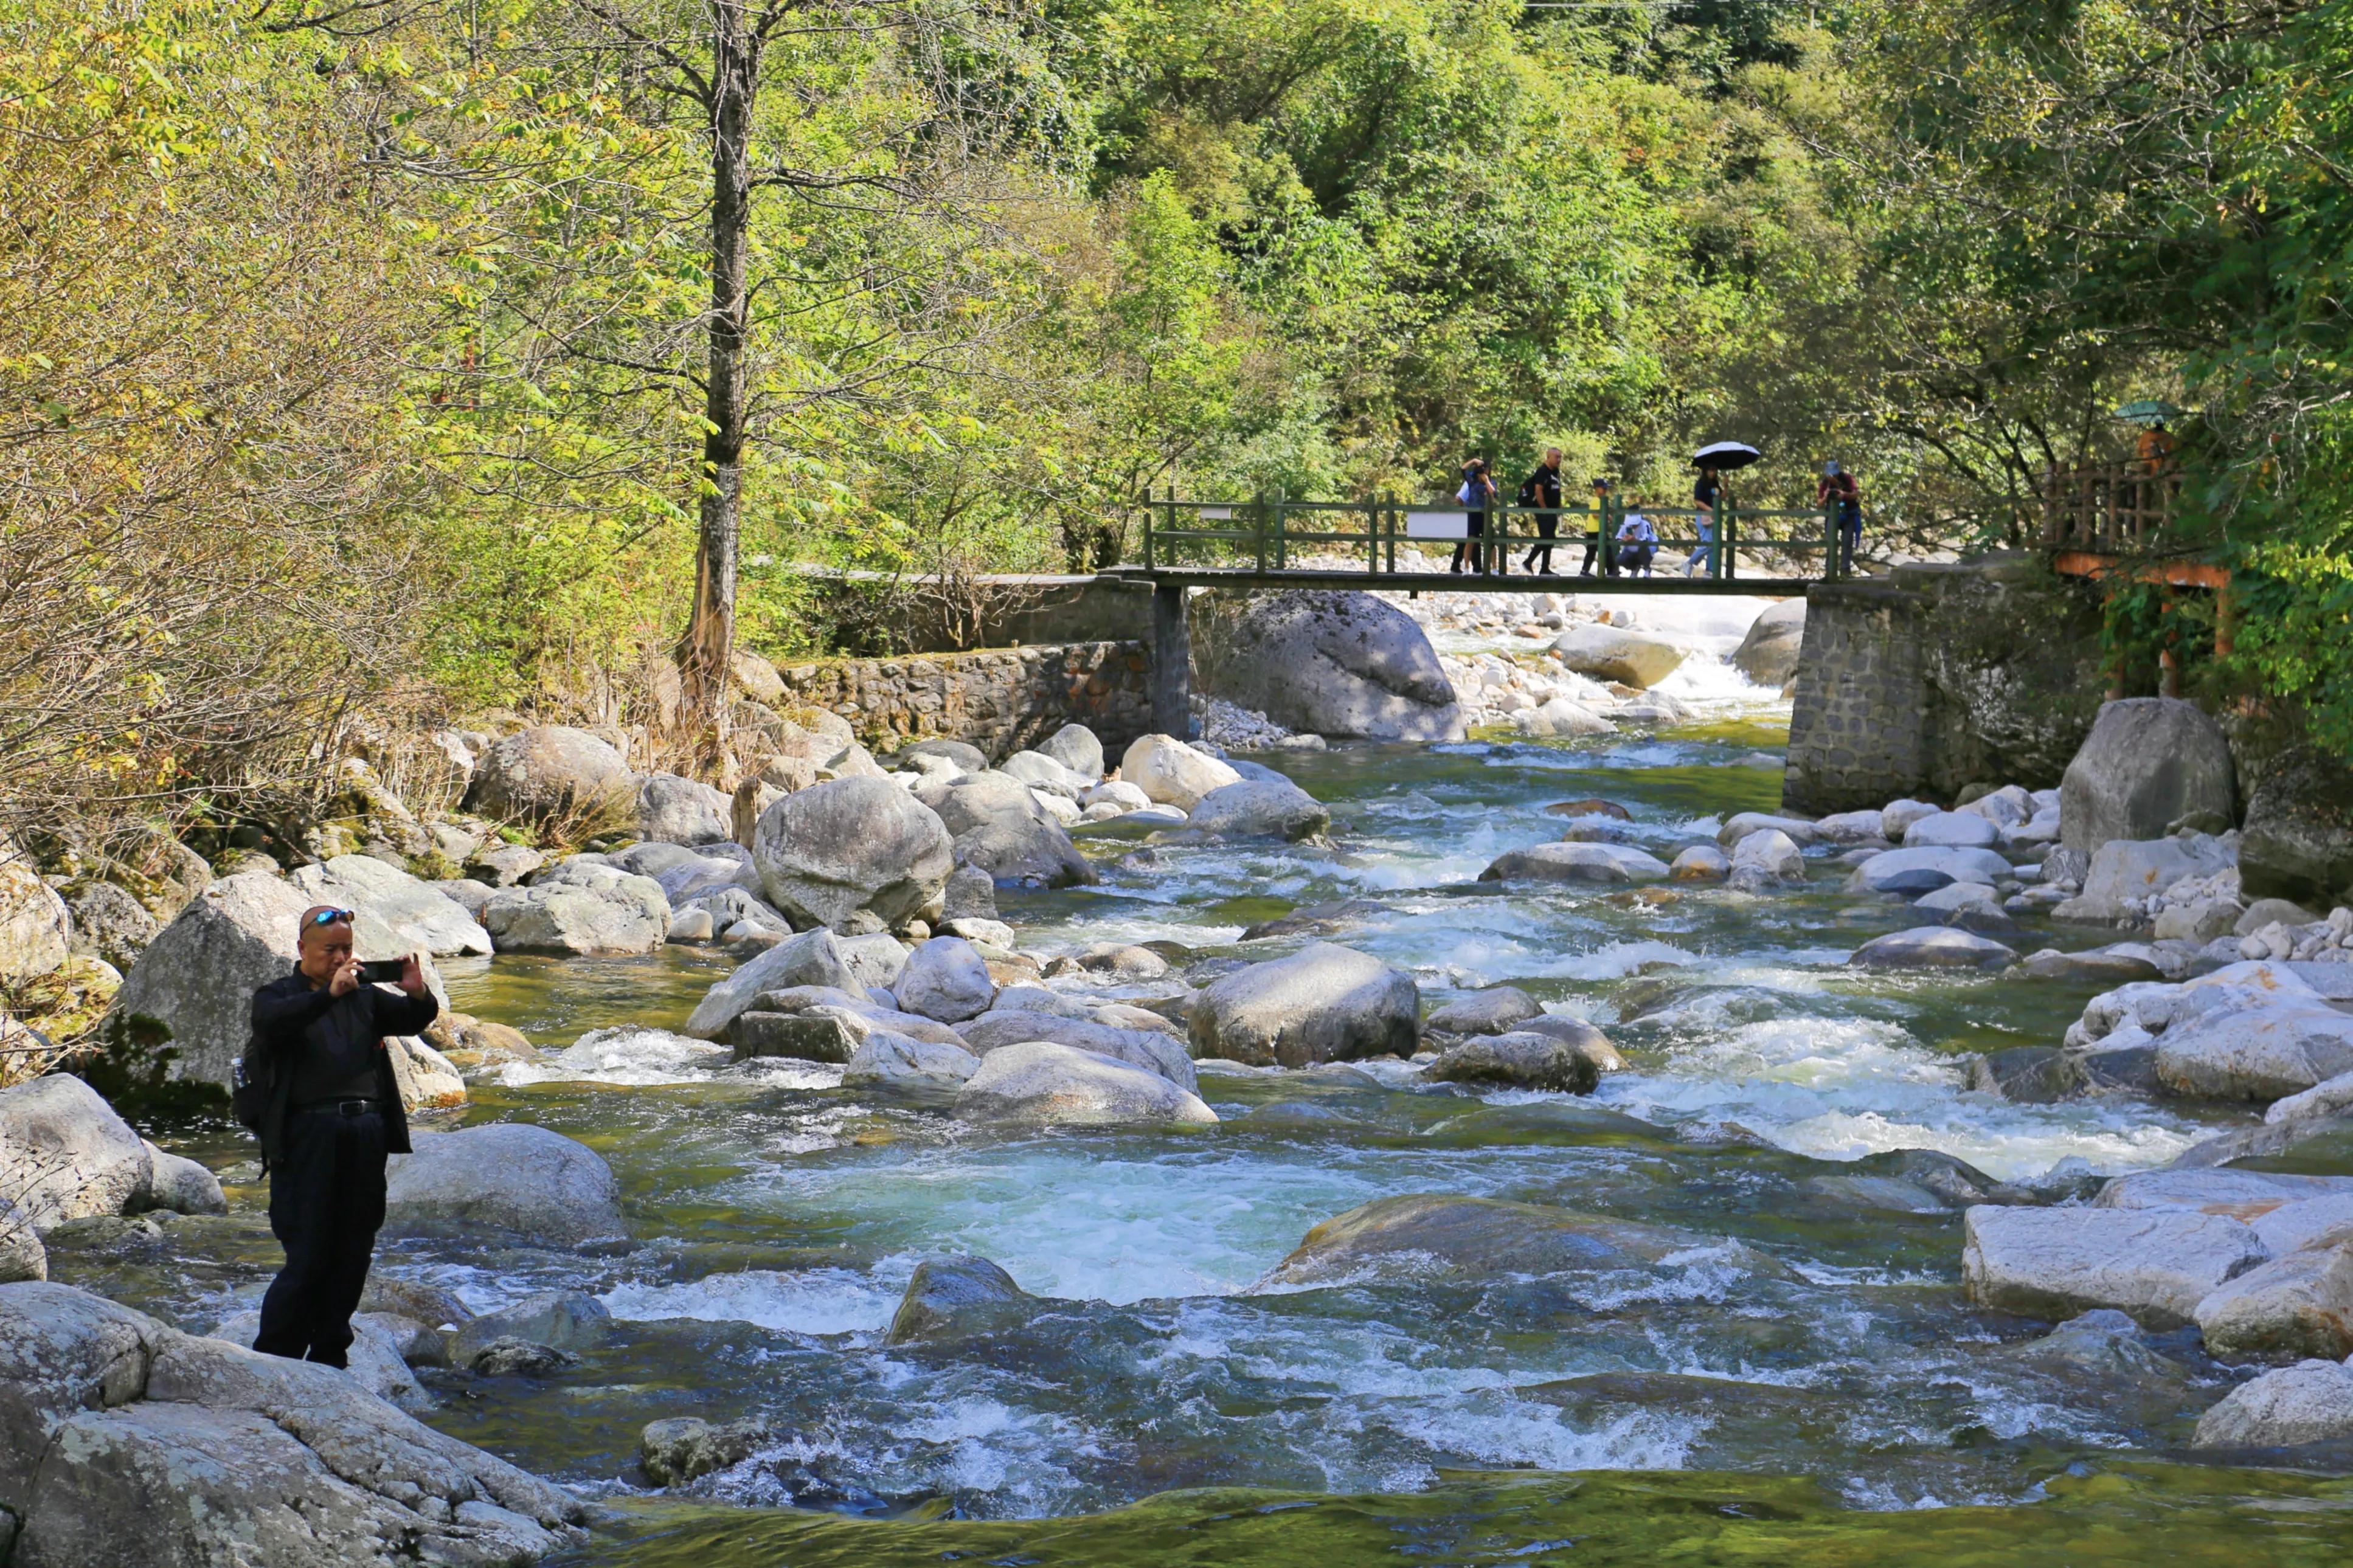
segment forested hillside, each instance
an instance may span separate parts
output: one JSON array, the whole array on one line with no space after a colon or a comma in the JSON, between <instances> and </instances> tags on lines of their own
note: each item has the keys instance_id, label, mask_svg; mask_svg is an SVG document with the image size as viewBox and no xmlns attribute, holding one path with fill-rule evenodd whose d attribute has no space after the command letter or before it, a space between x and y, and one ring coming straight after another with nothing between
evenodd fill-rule
<instances>
[{"instance_id":1,"label":"forested hillside","mask_svg":"<svg viewBox=\"0 0 2353 1568\"><path fill-rule=\"evenodd\" d=\"M257 5L18 0L0 26L0 382L8 434L0 545L0 788L18 828L79 809L190 809L299 776L333 729L497 707L610 721L714 712L728 639L777 655L821 646L792 563L921 571L1095 567L1132 551L1141 493L1439 496L1471 452L1517 471L1547 442L1654 493L1678 486L1688 442L1725 436L1766 448L1750 498L1807 501L1823 457L1862 472L1875 540L1900 548L2014 541L2042 468L2123 451L2116 401L2161 396L2190 407L2191 497L2207 547L2250 574L2236 661L2203 678L2301 707L2337 749L2353 751L2346 455L2348 5L1960 1L1525 5L1494 0L265 0ZM2153 638L2195 609L2132 602L2116 635Z\"/></svg>"}]
</instances>

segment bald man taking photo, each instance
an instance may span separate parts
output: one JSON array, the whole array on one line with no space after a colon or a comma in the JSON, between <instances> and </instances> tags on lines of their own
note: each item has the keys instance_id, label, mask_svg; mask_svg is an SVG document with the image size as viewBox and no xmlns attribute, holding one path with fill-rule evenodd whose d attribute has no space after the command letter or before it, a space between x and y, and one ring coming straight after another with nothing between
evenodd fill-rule
<instances>
[{"instance_id":1,"label":"bald man taking photo","mask_svg":"<svg viewBox=\"0 0 2353 1568\"><path fill-rule=\"evenodd\" d=\"M362 1296L385 1207L385 1155L411 1152L407 1127L385 1037L417 1034L439 1010L414 952L400 961L397 993L366 982L353 951L353 910L317 905L301 916L296 971L255 991L248 1072L259 1071L268 1096L259 1131L270 1182L269 1219L287 1259L263 1300L256 1350L344 1368L353 1334L351 1320Z\"/></svg>"}]
</instances>

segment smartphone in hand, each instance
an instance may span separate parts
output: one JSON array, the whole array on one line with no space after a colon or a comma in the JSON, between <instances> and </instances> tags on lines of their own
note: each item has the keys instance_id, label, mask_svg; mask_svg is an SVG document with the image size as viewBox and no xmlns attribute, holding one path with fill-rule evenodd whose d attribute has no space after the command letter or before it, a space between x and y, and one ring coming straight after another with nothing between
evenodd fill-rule
<instances>
[{"instance_id":1,"label":"smartphone in hand","mask_svg":"<svg viewBox=\"0 0 2353 1568\"><path fill-rule=\"evenodd\" d=\"M406 961L403 959L364 961L359 964L359 980L364 984L400 984L405 973Z\"/></svg>"}]
</instances>

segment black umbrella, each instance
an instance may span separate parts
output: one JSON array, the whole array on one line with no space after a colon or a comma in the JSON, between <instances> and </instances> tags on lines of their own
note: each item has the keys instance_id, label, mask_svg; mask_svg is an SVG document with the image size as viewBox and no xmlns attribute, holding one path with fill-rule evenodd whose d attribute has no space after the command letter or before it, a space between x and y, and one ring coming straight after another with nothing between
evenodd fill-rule
<instances>
[{"instance_id":1,"label":"black umbrella","mask_svg":"<svg viewBox=\"0 0 2353 1568\"><path fill-rule=\"evenodd\" d=\"M1715 443L1702 447L1694 457L1694 466L1725 471L1739 469L1761 460L1761 453L1755 447L1742 443L1726 441Z\"/></svg>"}]
</instances>

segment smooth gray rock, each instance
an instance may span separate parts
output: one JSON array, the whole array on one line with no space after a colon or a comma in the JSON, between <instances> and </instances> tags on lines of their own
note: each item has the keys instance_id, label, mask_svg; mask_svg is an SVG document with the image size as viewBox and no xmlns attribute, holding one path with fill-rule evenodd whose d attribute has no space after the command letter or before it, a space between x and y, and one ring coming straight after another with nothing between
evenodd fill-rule
<instances>
[{"instance_id":1,"label":"smooth gray rock","mask_svg":"<svg viewBox=\"0 0 2353 1568\"><path fill-rule=\"evenodd\" d=\"M918 799L934 810L952 837L955 862L976 867L997 880L1055 888L1095 881L1093 868L1073 847L1064 827L1039 805L1029 784L1007 773L991 770L947 781L927 781L918 790Z\"/></svg>"},{"instance_id":2,"label":"smooth gray rock","mask_svg":"<svg viewBox=\"0 0 2353 1568\"><path fill-rule=\"evenodd\" d=\"M677 774L655 773L644 776L638 792L638 830L642 839L689 847L733 839L733 797L710 785Z\"/></svg>"},{"instance_id":3,"label":"smooth gray rock","mask_svg":"<svg viewBox=\"0 0 2353 1568\"><path fill-rule=\"evenodd\" d=\"M347 1353L347 1374L364 1391L407 1411L429 1409L432 1400L413 1373L396 1339L382 1324L364 1315L353 1319L354 1337ZM213 1328L210 1337L249 1350L258 1335L261 1315L257 1309L237 1313Z\"/></svg>"},{"instance_id":4,"label":"smooth gray rock","mask_svg":"<svg viewBox=\"0 0 2353 1568\"><path fill-rule=\"evenodd\" d=\"M338 905L365 911L384 923L400 942L436 956L490 954L493 946L491 934L467 910L440 889L368 855L337 856L322 865L298 868L286 879L311 903Z\"/></svg>"},{"instance_id":5,"label":"smooth gray rock","mask_svg":"<svg viewBox=\"0 0 2353 1568\"><path fill-rule=\"evenodd\" d=\"M548 855L535 848L492 840L466 859L463 865L470 878L494 889L517 885L526 877L547 864Z\"/></svg>"},{"instance_id":6,"label":"smooth gray rock","mask_svg":"<svg viewBox=\"0 0 2353 1568\"><path fill-rule=\"evenodd\" d=\"M1007 758L997 770L1033 789L1057 795L1075 804L1081 795L1098 782L1100 775L1083 776L1039 751L1018 751Z\"/></svg>"},{"instance_id":7,"label":"smooth gray rock","mask_svg":"<svg viewBox=\"0 0 2353 1568\"><path fill-rule=\"evenodd\" d=\"M397 1563L521 1564L579 1542L585 1507L568 1493L418 1423L339 1371L178 1332L151 1318L68 1287L26 1282L0 1288L0 1504L15 1518L17 1568L392 1568Z\"/></svg>"},{"instance_id":8,"label":"smooth gray rock","mask_svg":"<svg viewBox=\"0 0 2353 1568\"><path fill-rule=\"evenodd\" d=\"M134 1202L134 1207L164 1210L186 1215L222 1215L227 1212L227 1199L216 1175L201 1163L164 1151L148 1142L149 1179L143 1193ZM0 1107L0 1127L5 1127L5 1110Z\"/></svg>"},{"instance_id":9,"label":"smooth gray rock","mask_svg":"<svg viewBox=\"0 0 2353 1568\"><path fill-rule=\"evenodd\" d=\"M1460 741L1465 732L1458 700L1422 627L1401 610L1368 594L1351 592L1287 592L1250 596L1238 605L1213 605L1194 639L1196 664L1203 691L1258 711L1287 729L1323 736L1429 742Z\"/></svg>"},{"instance_id":10,"label":"smooth gray rock","mask_svg":"<svg viewBox=\"0 0 2353 1568\"><path fill-rule=\"evenodd\" d=\"M537 874L530 886L499 890L483 905L480 920L498 952L573 956L634 954L657 951L668 937L670 913L668 900L653 879L628 874L614 867L583 860L565 862Z\"/></svg>"},{"instance_id":11,"label":"smooth gray rock","mask_svg":"<svg viewBox=\"0 0 2353 1568\"><path fill-rule=\"evenodd\" d=\"M1671 872L1667 864L1643 851L1626 846L1604 843L1583 842L1542 844L1500 856L1479 875L1482 881L1588 882L1618 885L1664 879Z\"/></svg>"},{"instance_id":12,"label":"smooth gray rock","mask_svg":"<svg viewBox=\"0 0 2353 1568\"><path fill-rule=\"evenodd\" d=\"M1967 847L1989 848L2000 841L1999 826L1983 816L1963 812L1938 812L1914 821L1906 829L1902 842L1905 847Z\"/></svg>"},{"instance_id":13,"label":"smooth gray rock","mask_svg":"<svg viewBox=\"0 0 2353 1568\"><path fill-rule=\"evenodd\" d=\"M1963 1282L1970 1300L1984 1306L2032 1317L2061 1320L2094 1307L2117 1308L2151 1331L2179 1328L2195 1321L2198 1307L2215 1289L2268 1261L2268 1251L2251 1226L2224 1215L2168 1210L2133 1210L2096 1207L2052 1208L1978 1205L1966 1212Z\"/></svg>"},{"instance_id":14,"label":"smooth gray rock","mask_svg":"<svg viewBox=\"0 0 2353 1568\"><path fill-rule=\"evenodd\" d=\"M2053 918L2110 923L2138 919L2137 903L2185 879L2210 875L2231 866L2233 854L2227 841L2206 836L2187 835L2152 840L2112 839L2093 852L2080 892L2052 907Z\"/></svg>"},{"instance_id":15,"label":"smooth gray rock","mask_svg":"<svg viewBox=\"0 0 2353 1568\"><path fill-rule=\"evenodd\" d=\"M856 987L888 989L895 985L908 964L910 950L897 939L885 931L861 936L838 939L837 945L843 964Z\"/></svg>"},{"instance_id":16,"label":"smooth gray rock","mask_svg":"<svg viewBox=\"0 0 2353 1568\"><path fill-rule=\"evenodd\" d=\"M730 976L713 985L693 1010L681 1032L695 1038L717 1039L738 1015L748 1010L762 994L798 986L827 986L851 994L859 984L843 961L837 938L831 931L821 927L772 947L742 963Z\"/></svg>"},{"instance_id":17,"label":"smooth gray rock","mask_svg":"<svg viewBox=\"0 0 2353 1568\"><path fill-rule=\"evenodd\" d=\"M769 903L800 922L833 926L863 910L889 927L934 913L954 863L949 833L937 815L892 780L877 776L855 776L827 781L782 797L762 813L754 836L754 856Z\"/></svg>"},{"instance_id":18,"label":"smooth gray rock","mask_svg":"<svg viewBox=\"0 0 2353 1568\"><path fill-rule=\"evenodd\" d=\"M1805 863L1798 844L1785 832L1778 828L1767 828L1743 836L1733 849L1730 865L1731 879L1738 882L1746 872L1752 879L1770 884L1802 884L1806 879Z\"/></svg>"},{"instance_id":19,"label":"smooth gray rock","mask_svg":"<svg viewBox=\"0 0 2353 1568\"><path fill-rule=\"evenodd\" d=\"M111 1005L105 1032L112 1038L135 1043L140 1050L169 1051L167 1077L227 1085L249 1037L251 994L260 985L290 973L296 962L299 921L312 900L279 876L255 870L216 881L187 904L142 955ZM356 954L366 961L399 957L415 947L362 905L354 931ZM427 960L427 983L438 997L444 992Z\"/></svg>"},{"instance_id":20,"label":"smooth gray rock","mask_svg":"<svg viewBox=\"0 0 2353 1568\"><path fill-rule=\"evenodd\" d=\"M1755 684L1779 689L1794 677L1802 644L1807 607L1805 599L1794 598L1767 606L1752 624L1730 660Z\"/></svg>"},{"instance_id":21,"label":"smooth gray rock","mask_svg":"<svg viewBox=\"0 0 2353 1568\"><path fill-rule=\"evenodd\" d=\"M1426 1031L1462 1035L1493 1035L1509 1032L1530 1019L1544 1016L1544 1008L1525 993L1513 986L1493 986L1438 1007L1422 1021Z\"/></svg>"},{"instance_id":22,"label":"smooth gray rock","mask_svg":"<svg viewBox=\"0 0 2353 1568\"><path fill-rule=\"evenodd\" d=\"M885 1342L894 1345L949 1341L1017 1326L1029 1320L1040 1303L1020 1289L1006 1271L987 1258L966 1256L926 1259L917 1265L894 1316Z\"/></svg>"},{"instance_id":23,"label":"smooth gray rock","mask_svg":"<svg viewBox=\"0 0 2353 1568\"><path fill-rule=\"evenodd\" d=\"M1324 832L1331 822L1328 808L1289 781L1245 780L1213 790L1202 797L1190 813L1188 826L1211 837L1266 837L1295 841Z\"/></svg>"},{"instance_id":24,"label":"smooth gray rock","mask_svg":"<svg viewBox=\"0 0 2353 1568\"><path fill-rule=\"evenodd\" d=\"M981 1058L961 1047L915 1039L880 1027L871 1031L849 1057L842 1078L844 1087L870 1087L953 1094L978 1069Z\"/></svg>"},{"instance_id":25,"label":"smooth gray rock","mask_svg":"<svg viewBox=\"0 0 2353 1568\"><path fill-rule=\"evenodd\" d=\"M1145 1124L1214 1124L1219 1119L1202 1100L1156 1073L1084 1050L1042 1041L1029 1041L990 1051L955 1099L954 1112L965 1120L1014 1125L1111 1126Z\"/></svg>"},{"instance_id":26,"label":"smooth gray rock","mask_svg":"<svg viewBox=\"0 0 2353 1568\"><path fill-rule=\"evenodd\" d=\"M2353 1439L2353 1368L2337 1361L2314 1359L2262 1374L2233 1390L2201 1416L2193 1440L2199 1448L2273 1448Z\"/></svg>"},{"instance_id":27,"label":"smooth gray rock","mask_svg":"<svg viewBox=\"0 0 2353 1568\"><path fill-rule=\"evenodd\" d=\"M987 1011L994 1000L997 989L984 960L969 942L956 936L934 937L916 946L891 987L903 1010L944 1023L955 1024Z\"/></svg>"},{"instance_id":28,"label":"smooth gray rock","mask_svg":"<svg viewBox=\"0 0 2353 1568\"><path fill-rule=\"evenodd\" d=\"M66 963L71 952L71 916L64 900L42 879L31 859L5 838L0 838L0 981L16 984L53 973Z\"/></svg>"},{"instance_id":29,"label":"smooth gray rock","mask_svg":"<svg viewBox=\"0 0 2353 1568\"><path fill-rule=\"evenodd\" d=\"M2221 1359L2324 1356L2338 1361L2353 1353L2353 1242L2326 1248L2287 1253L2230 1280L2201 1300L2194 1314L2208 1351Z\"/></svg>"},{"instance_id":30,"label":"smooth gray rock","mask_svg":"<svg viewBox=\"0 0 2353 1568\"><path fill-rule=\"evenodd\" d=\"M1488 1086L1501 1086L1572 1094L1590 1094L1599 1084L1600 1063L1576 1043L1548 1034L1511 1032L1472 1038L1447 1049L1423 1069L1430 1080Z\"/></svg>"},{"instance_id":31,"label":"smooth gray rock","mask_svg":"<svg viewBox=\"0 0 2353 1568\"><path fill-rule=\"evenodd\" d=\"M1195 1057L1217 1057L1261 1066L1306 1067L1316 1063L1384 1055L1410 1056L1419 1034L1419 989L1411 976L1362 952L1320 942L1287 958L1250 965L1218 979L1196 995L1189 1010L1189 1037Z\"/></svg>"},{"instance_id":32,"label":"smooth gray rock","mask_svg":"<svg viewBox=\"0 0 2353 1568\"><path fill-rule=\"evenodd\" d=\"M1089 1051L1154 1072L1187 1092L1198 1093L1197 1069L1182 1041L1158 1030L1122 1027L1087 1019L1052 1014L998 1010L987 1013L961 1025L959 1030L969 1049L982 1058L1003 1047L1029 1041L1045 1041Z\"/></svg>"},{"instance_id":33,"label":"smooth gray rock","mask_svg":"<svg viewBox=\"0 0 2353 1568\"><path fill-rule=\"evenodd\" d=\"M1937 847L1894 849L1872 857L1858 867L1847 884L1849 890L1922 895L1952 882L1973 882L1989 885L2015 874L2008 860L1991 849Z\"/></svg>"},{"instance_id":34,"label":"smooth gray rock","mask_svg":"<svg viewBox=\"0 0 2353 1568\"><path fill-rule=\"evenodd\" d=\"M386 1235L472 1235L485 1229L505 1233L533 1244L561 1248L625 1236L616 1180L603 1157L578 1142L533 1124L502 1121L446 1133L412 1132L415 1153L390 1157L385 1228Z\"/></svg>"},{"instance_id":35,"label":"smooth gray rock","mask_svg":"<svg viewBox=\"0 0 2353 1568\"><path fill-rule=\"evenodd\" d=\"M1552 644L1551 651L1567 668L1593 679L1644 689L1655 686L1676 669L1687 657L1687 650L1661 637L1630 629L1588 623L1569 627Z\"/></svg>"},{"instance_id":36,"label":"smooth gray rock","mask_svg":"<svg viewBox=\"0 0 2353 1568\"><path fill-rule=\"evenodd\" d=\"M1122 759L1120 782L1140 789L1153 802L1187 812L1211 791L1240 781L1240 773L1230 765L1173 737L1157 733L1145 735L1130 744Z\"/></svg>"},{"instance_id":37,"label":"smooth gray rock","mask_svg":"<svg viewBox=\"0 0 2353 1568\"><path fill-rule=\"evenodd\" d=\"M512 732L493 743L479 761L467 798L470 808L490 818L544 821L567 813L629 804L638 784L621 753L605 741L583 730L565 726L539 726Z\"/></svg>"},{"instance_id":38,"label":"smooth gray rock","mask_svg":"<svg viewBox=\"0 0 2353 1568\"><path fill-rule=\"evenodd\" d=\"M1894 969L1999 969L2016 963L2018 954L2011 949L1997 941L1950 926L1922 926L1883 935L1866 942L1850 957L1851 966Z\"/></svg>"},{"instance_id":39,"label":"smooth gray rock","mask_svg":"<svg viewBox=\"0 0 2353 1568\"><path fill-rule=\"evenodd\" d=\"M1731 859L1723 849L1714 845L1694 844L1680 850L1668 868L1671 880L1704 882L1726 880L1731 869Z\"/></svg>"},{"instance_id":40,"label":"smooth gray rock","mask_svg":"<svg viewBox=\"0 0 2353 1568\"><path fill-rule=\"evenodd\" d=\"M97 1092L77 1077L54 1073L0 1090L0 1196L32 1230L43 1234L64 1221L120 1214L142 1205L150 1194L152 1171L150 1148Z\"/></svg>"},{"instance_id":41,"label":"smooth gray rock","mask_svg":"<svg viewBox=\"0 0 2353 1568\"><path fill-rule=\"evenodd\" d=\"M1106 760L1103 746L1094 732L1083 724L1068 723L1038 745L1036 750L1091 782L1101 780L1105 771Z\"/></svg>"},{"instance_id":42,"label":"smooth gray rock","mask_svg":"<svg viewBox=\"0 0 2353 1568\"><path fill-rule=\"evenodd\" d=\"M775 1438L766 1422L752 1417L717 1425L697 1417L673 1417L648 1423L640 1433L639 1465L649 1479L660 1488L678 1486L743 1462Z\"/></svg>"},{"instance_id":43,"label":"smooth gray rock","mask_svg":"<svg viewBox=\"0 0 2353 1568\"><path fill-rule=\"evenodd\" d=\"M2235 774L2227 741L2215 722L2190 702L2160 697L2115 700L2103 705L2086 739L2067 768L2061 785L2063 841L2067 847L2090 855L2112 840L2155 840L2187 826L2210 833L2222 833L2236 822Z\"/></svg>"},{"instance_id":44,"label":"smooth gray rock","mask_svg":"<svg viewBox=\"0 0 2353 1568\"><path fill-rule=\"evenodd\" d=\"M995 879L986 870L967 865L957 867L948 879L944 894L944 920L973 919L992 921L999 920Z\"/></svg>"},{"instance_id":45,"label":"smooth gray rock","mask_svg":"<svg viewBox=\"0 0 2353 1568\"><path fill-rule=\"evenodd\" d=\"M2353 1017L2312 995L2253 994L2243 1007L2222 1007L2174 1023L2157 1039L2156 1073L2168 1089L2189 1096L2269 1102L2310 1089L2353 1069Z\"/></svg>"}]
</instances>

